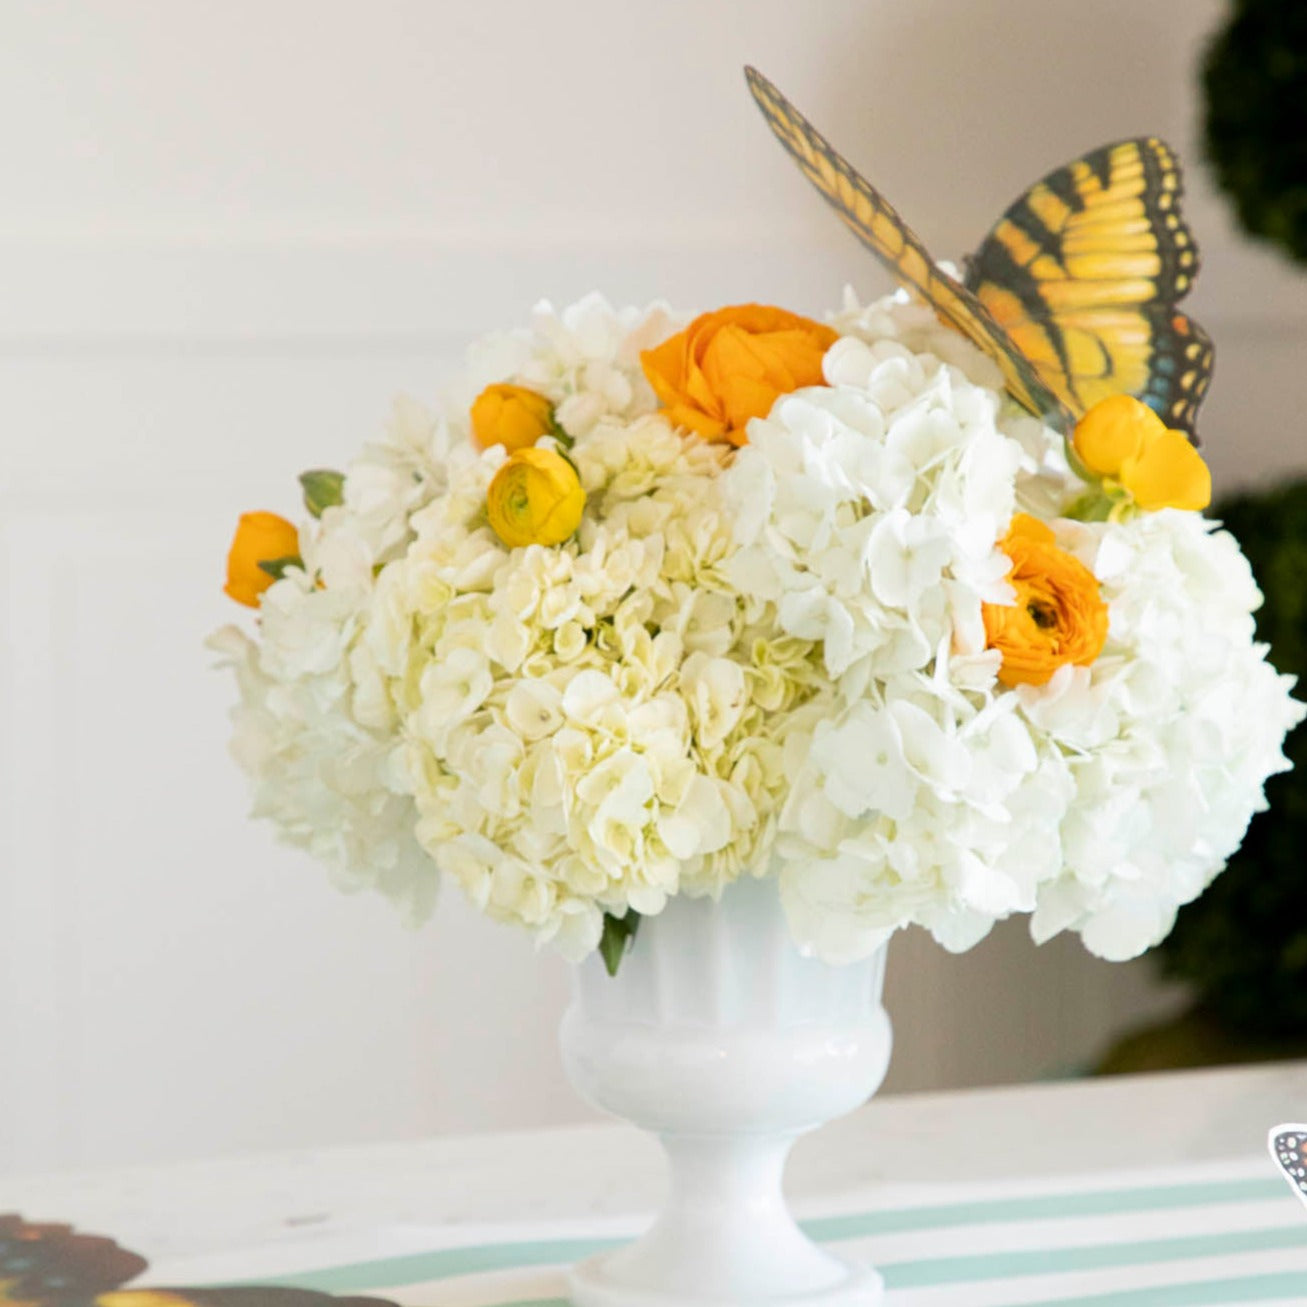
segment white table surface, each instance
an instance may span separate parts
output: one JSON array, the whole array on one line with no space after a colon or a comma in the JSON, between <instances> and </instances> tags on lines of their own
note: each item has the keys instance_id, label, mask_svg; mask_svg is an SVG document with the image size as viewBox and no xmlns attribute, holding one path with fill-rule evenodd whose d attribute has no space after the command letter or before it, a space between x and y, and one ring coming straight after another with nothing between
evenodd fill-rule
<instances>
[{"instance_id":1,"label":"white table surface","mask_svg":"<svg viewBox=\"0 0 1307 1307\"><path fill-rule=\"evenodd\" d=\"M597 1124L549 1131L431 1139L139 1168L0 1177L0 1210L20 1211L30 1219L70 1221L84 1230L108 1234L156 1263L201 1276L208 1258L239 1249L370 1239L373 1249L382 1230L393 1252L424 1245L434 1232L580 1219L604 1224L654 1209L664 1180L657 1144L624 1125ZM1195 1177L1217 1161L1266 1159L1266 1133L1271 1124L1307 1118L1307 1061L1254 1068L1124 1077L986 1090L883 1097L798 1144L786 1183L799 1212L830 1195L880 1184L899 1192L949 1176L960 1182L1092 1175L1158 1166L1192 1165Z\"/></svg>"}]
</instances>

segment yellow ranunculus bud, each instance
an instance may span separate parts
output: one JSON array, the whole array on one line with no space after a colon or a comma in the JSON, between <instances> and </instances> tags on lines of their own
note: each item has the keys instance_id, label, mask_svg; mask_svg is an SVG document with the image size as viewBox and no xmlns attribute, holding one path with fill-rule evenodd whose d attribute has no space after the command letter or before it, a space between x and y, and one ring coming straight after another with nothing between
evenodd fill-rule
<instances>
[{"instance_id":1,"label":"yellow ranunculus bud","mask_svg":"<svg viewBox=\"0 0 1307 1307\"><path fill-rule=\"evenodd\" d=\"M546 397L528 388L510 384L494 384L485 388L473 403L470 414L474 439L483 450L502 444L510 454L533 445L539 437L554 431L554 408Z\"/></svg>"},{"instance_id":2,"label":"yellow ranunculus bud","mask_svg":"<svg viewBox=\"0 0 1307 1307\"><path fill-rule=\"evenodd\" d=\"M274 577L260 567L260 563L296 557L299 551L298 531L294 524L274 513L255 510L241 515L227 558L227 579L223 590L229 597L247 606L258 607L263 593L273 584Z\"/></svg>"},{"instance_id":3,"label":"yellow ranunculus bud","mask_svg":"<svg viewBox=\"0 0 1307 1307\"><path fill-rule=\"evenodd\" d=\"M1075 426L1072 442L1075 453L1088 470L1100 476L1118 478L1123 464L1129 459L1138 457L1147 442L1166 429L1162 419L1149 407L1131 395L1121 393L1110 396L1091 407Z\"/></svg>"},{"instance_id":4,"label":"yellow ranunculus bud","mask_svg":"<svg viewBox=\"0 0 1307 1307\"><path fill-rule=\"evenodd\" d=\"M1201 512L1211 501L1211 476L1205 462L1184 433L1167 428L1162 418L1144 403L1128 394L1116 394L1095 404L1077 423L1071 442L1075 455L1091 474L1118 482L1140 509L1151 511L1168 507Z\"/></svg>"},{"instance_id":5,"label":"yellow ranunculus bud","mask_svg":"<svg viewBox=\"0 0 1307 1307\"><path fill-rule=\"evenodd\" d=\"M518 450L501 466L488 488L487 508L490 525L504 543L514 548L531 544L556 545L568 539L579 528L586 499L575 469L566 459L552 449L532 447Z\"/></svg>"}]
</instances>

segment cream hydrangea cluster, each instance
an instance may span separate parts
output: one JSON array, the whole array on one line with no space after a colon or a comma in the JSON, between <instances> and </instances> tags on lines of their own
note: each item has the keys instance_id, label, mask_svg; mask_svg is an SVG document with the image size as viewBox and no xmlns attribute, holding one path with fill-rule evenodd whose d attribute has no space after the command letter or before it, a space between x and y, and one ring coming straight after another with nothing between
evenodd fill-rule
<instances>
[{"instance_id":1,"label":"cream hydrangea cluster","mask_svg":"<svg viewBox=\"0 0 1307 1307\"><path fill-rule=\"evenodd\" d=\"M416 541L379 579L364 644L387 680L400 721L417 810L417 840L485 912L524 924L576 957L598 944L605 913L657 913L671 893L712 890L744 871L764 867L785 789L785 714L820 684L809 640L774 640L775 633L752 624L724 569L733 545L729 507L721 488L727 449L679 433L653 412L629 418L602 417L568 450L587 493L588 508L578 539L561 547L506 548L487 525L482 505L504 451L494 448L452 470L448 490L413 518Z\"/></svg>"},{"instance_id":2,"label":"cream hydrangea cluster","mask_svg":"<svg viewBox=\"0 0 1307 1307\"><path fill-rule=\"evenodd\" d=\"M284 841L305 848L328 867L342 890L377 889L395 901L414 922L426 917L434 900L438 876L414 835L415 813L390 697L363 644L377 571L408 546L410 515L446 485L449 431L412 400L400 399L383 438L367 446L347 471L343 502L300 530L301 567L293 567L263 595L257 641L234 624L216 632L208 644L236 674L240 697L233 711L232 753L252 782L254 815L271 819Z\"/></svg>"},{"instance_id":3,"label":"cream hydrangea cluster","mask_svg":"<svg viewBox=\"0 0 1307 1307\"><path fill-rule=\"evenodd\" d=\"M389 435L347 471L342 502L302 535L302 562L264 593L258 641L230 629L216 639L241 682L235 752L255 781L256 810L336 867L347 885L372 884L421 913L443 871L480 907L579 958L598 944L606 915L656 914L673 893L715 893L737 876L775 874L796 940L832 962L867 954L906 923L922 924L949 948L966 948L1008 913L1029 912L1037 939L1074 929L1102 956L1130 957L1166 934L1177 906L1200 892L1237 844L1301 709L1253 641L1251 613L1261 599L1234 541L1194 513L1170 510L1087 524L1059 516L1086 488L1068 469L1062 439L1007 401L995 365L922 308L897 295L867 307L847 302L823 364L825 384L782 394L738 451L672 425L643 376L639 357L680 325L662 308L616 312L596 297L480 346L439 422L403 406ZM1012 602L1003 538L1016 512L1038 517L1096 577L1110 617L1106 647L1090 666L1063 666L1045 685L1004 684L999 650L988 648L983 606ZM558 433L587 497L579 531L561 545L508 548L487 521L486 492L507 454L470 439L468 407L481 387L508 381L548 397Z\"/></svg>"}]
</instances>

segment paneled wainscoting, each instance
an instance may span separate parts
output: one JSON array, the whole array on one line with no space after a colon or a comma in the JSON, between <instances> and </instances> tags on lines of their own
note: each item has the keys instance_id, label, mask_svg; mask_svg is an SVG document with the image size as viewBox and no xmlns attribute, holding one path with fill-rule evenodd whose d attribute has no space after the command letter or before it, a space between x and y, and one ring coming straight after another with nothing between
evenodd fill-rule
<instances>
[{"instance_id":1,"label":"paneled wainscoting","mask_svg":"<svg viewBox=\"0 0 1307 1307\"><path fill-rule=\"evenodd\" d=\"M718 303L750 292L816 311L840 281L847 250L780 262L763 251L721 259L712 249L679 256L672 278L660 253L550 251L509 259L390 249L369 254L263 250L25 262L23 276L63 290L61 317L3 321L3 468L0 484L0 832L0 1167L23 1168L165 1160L169 1157L563 1122L587 1115L564 1082L553 1040L567 985L564 965L446 896L431 926L410 934L380 901L339 898L309 861L248 821L242 779L224 753L230 685L212 671L202 638L220 622L249 619L218 594L223 554L235 514L249 506L294 511L298 470L342 461L383 422L392 393L431 395L475 329L522 319L540 288L565 298L598 283L631 300L662 290L686 304ZM1088 958L1072 939L1034 950L1015 921L970 955L952 959L915 933L894 944L887 992L898 1044L889 1089L976 1084L1066 1073L1084 1065L1112 1032L1172 1003L1143 962L1115 968ZM1301 333L1235 319L1219 334L1226 388L1214 394L1208 420L1212 458L1225 484L1295 458L1271 440L1302 411Z\"/></svg>"}]
</instances>

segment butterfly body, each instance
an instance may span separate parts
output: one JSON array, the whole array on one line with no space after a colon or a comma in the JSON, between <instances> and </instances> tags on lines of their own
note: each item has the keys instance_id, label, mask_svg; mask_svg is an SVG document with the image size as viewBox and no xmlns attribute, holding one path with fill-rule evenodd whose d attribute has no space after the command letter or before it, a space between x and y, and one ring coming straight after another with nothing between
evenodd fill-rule
<instances>
[{"instance_id":1,"label":"butterfly body","mask_svg":"<svg viewBox=\"0 0 1307 1307\"><path fill-rule=\"evenodd\" d=\"M929 303L943 322L966 336L996 361L1015 400L1065 433L1097 400L1122 392L1138 396L1170 424L1191 434L1212 367L1213 351L1206 333L1174 305L1190 288L1199 264L1194 240L1180 214L1181 174L1173 152L1156 137L1136 138L1100 148L1050 174L1013 202L967 263L962 281L939 268L922 242L883 195L853 168L765 77L748 68L748 83L773 132L846 224L904 285Z\"/></svg>"}]
</instances>

